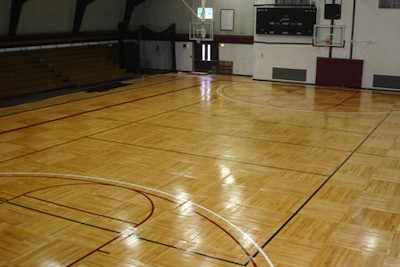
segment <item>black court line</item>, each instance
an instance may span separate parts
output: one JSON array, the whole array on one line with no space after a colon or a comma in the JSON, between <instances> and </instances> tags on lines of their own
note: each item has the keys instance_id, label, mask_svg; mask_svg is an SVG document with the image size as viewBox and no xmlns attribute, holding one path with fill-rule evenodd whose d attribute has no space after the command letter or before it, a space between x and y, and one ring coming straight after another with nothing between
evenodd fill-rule
<instances>
[{"instance_id":1,"label":"black court line","mask_svg":"<svg viewBox=\"0 0 400 267\"><path fill-rule=\"evenodd\" d=\"M118 234L118 238L121 236L121 232L111 229L91 224L76 220L58 215L30 207L20 204L12 202L5 200L1 204L5 203L16 206L33 211L64 220L94 228L113 233ZM191 250L186 249L156 241L138 236L136 234L132 234L126 237L133 236L143 241L150 242L159 245L174 249L188 253L197 255L212 259L219 261L233 264L239 266L246 266L247 264L243 264L232 261L218 257L213 256ZM74 265L72 264L67 266Z\"/></svg>"},{"instance_id":2,"label":"black court line","mask_svg":"<svg viewBox=\"0 0 400 267\"><path fill-rule=\"evenodd\" d=\"M182 78L178 78L150 84L136 87L132 87L122 90L115 91L97 95L94 96L90 96L77 99L69 100L59 103L48 105L43 106L35 108L18 111L6 114L0 115L0 118L19 114L23 113L42 109L52 107L73 103L85 100L97 98L109 95L125 92L144 88L167 83L183 80L186 78L184 77ZM127 83L126 85L121 87L131 86L131 84Z\"/></svg>"},{"instance_id":3,"label":"black court line","mask_svg":"<svg viewBox=\"0 0 400 267\"><path fill-rule=\"evenodd\" d=\"M225 136L230 137L235 137L250 140L258 141L262 141L280 144L286 144L296 146L324 149L334 151L346 152L350 152L349 150L345 150L333 148L329 148L316 145L298 144L299 143L281 141L275 140L265 139L257 137L254 137L242 135L237 135L226 133L221 133L201 130L189 128L177 127L167 125L163 125L155 123L143 121L142 120L146 120L147 119L142 119L141 121L134 122L137 124L141 124L149 126L157 127L162 128L167 128L180 130L189 131L200 133L212 134ZM155 117L164 114L161 114L154 116ZM301 126L296 126L299 127Z\"/></svg>"},{"instance_id":4,"label":"black court line","mask_svg":"<svg viewBox=\"0 0 400 267\"><path fill-rule=\"evenodd\" d=\"M253 166L262 167L281 170L307 174L314 175L323 176L327 176L327 174L316 173L312 172L305 171L292 169L289 169L281 167L265 165L254 163L236 160L228 158L224 158L208 156L186 152L173 150L154 147L147 146L136 144L127 143L118 141L99 138L94 137L92 136L88 136L90 137L86 137L86 138L103 142L111 143L136 147L161 151L191 156L204 158L208 159L219 160L237 163ZM349 153L351 152L345 151L343 151Z\"/></svg>"},{"instance_id":5,"label":"black court line","mask_svg":"<svg viewBox=\"0 0 400 267\"><path fill-rule=\"evenodd\" d=\"M115 230L110 229L95 225L83 222L69 218L54 214L34 208L30 207L20 204L8 201L6 201L1 204L3 204L5 203L16 206L33 211L50 216L75 223L82 225L89 226L89 227L98 229L113 233L120 234L120 232Z\"/></svg>"},{"instance_id":6,"label":"black court line","mask_svg":"<svg viewBox=\"0 0 400 267\"><path fill-rule=\"evenodd\" d=\"M301 111L302 110L306 111L325 112L334 112L332 113L339 112L344 112L342 111L335 111L334 109L341 106L350 99L354 97L355 95L359 95L361 93L359 92L354 92L354 94L343 100L339 103L335 104L330 107L322 108L317 108L309 109L302 107L295 107L293 108L271 103L275 100L278 100L284 96L288 96L286 95L293 96L292 92L299 91L305 91L305 89L301 88L288 93L268 100L267 102L270 106L278 108L283 108L293 110L297 110ZM343 92L347 92L349 91L340 90ZM357 111L352 111L355 112L359 112ZM374 111L370 111L368 112L372 112Z\"/></svg>"},{"instance_id":7,"label":"black court line","mask_svg":"<svg viewBox=\"0 0 400 267\"><path fill-rule=\"evenodd\" d=\"M45 211L35 208L13 202L12 201L24 196L28 198L34 199L66 207L68 206L62 205L48 201L34 197L26 195L27 193L19 196L16 196L10 199L0 198L0 204L8 204L26 209L57 218L79 224L105 231L111 232L119 235L118 236L87 255L77 260L73 263L67 266L71 266L97 251L104 252L99 250L113 241L122 236L121 232L119 231L80 221ZM131 234L126 237L134 236L140 240L167 247L188 253L197 255L223 262L230 263L239 266L246 266L248 263L243 264L226 259L191 250L186 249L142 237L135 234ZM251 257L250 255L236 239L224 229L223 229L217 224L202 214L196 211L196 215L197 214L202 217L211 222L215 225L221 229L226 233L241 247L244 252L246 256ZM148 194L157 197L175 204L179 204L178 203L163 197L151 193L147 193L134 189L130 189L136 192L144 195ZM64 184L51 186L51 188L54 187L76 185L80 185L77 183L75 184ZM136 228L137 224L126 221L122 221ZM99 183L102 185L119 186L106 183ZM81 183L84 185L92 185L92 182L87 183L84 179L85 183ZM30 193L42 190L43 189L39 189L28 192ZM72 210L76 210L81 211L80 209L71 208ZM81 180L79 179L67 179L70 180ZM95 215L101 216L102 215L92 213ZM253 263L254 266L258 266L254 262ZM251 263L251 260L247 261ZM93 183L95 185L98 183Z\"/></svg>"},{"instance_id":8,"label":"black court line","mask_svg":"<svg viewBox=\"0 0 400 267\"><path fill-rule=\"evenodd\" d=\"M278 99L284 95L278 97L273 98L265 102L273 107L281 109L286 109L294 111L315 112L319 112L326 113L324 112L333 113L377 113L396 112L400 111L399 109L391 109L382 111L378 110L376 111L372 110L366 111L339 111L324 109L318 109L294 108L276 105L270 103L271 100ZM339 92L355 92L355 94L346 99L337 105L334 106L334 108L341 105L346 103L348 99L354 98L354 96L358 94L361 95L364 93L374 91L379 91L373 89L363 88L359 89L345 88L336 88L332 89L328 87L324 86L318 86L314 84L305 84L313 86L317 89ZM222 92L228 99L232 99L234 101L238 101L244 103L256 105L261 107L261 104L245 101L240 100L237 98L232 97L224 93L224 89L230 86L226 86L222 91ZM376 94L385 95L392 94L398 96L393 90L378 90L381 92L373 92ZM290 91L287 95L295 91L306 90L306 88L300 88ZM295 82L291 82L285 81L288 85L293 84L294 86L299 85ZM250 82L238 81L235 83L248 83ZM274 82L272 81L264 81L262 82ZM256 84L261 84L260 82ZM343 106L346 107L346 105Z\"/></svg>"},{"instance_id":9,"label":"black court line","mask_svg":"<svg viewBox=\"0 0 400 267\"><path fill-rule=\"evenodd\" d=\"M185 249L170 245L162 243L152 240L140 237L136 237L139 238L141 240L164 246L178 250L188 253L197 255L212 259L219 261L233 264L239 266L246 266L247 262L246 264L243 264L225 259L224 259L217 257L208 255L203 253Z\"/></svg>"},{"instance_id":10,"label":"black court line","mask_svg":"<svg viewBox=\"0 0 400 267\"><path fill-rule=\"evenodd\" d=\"M254 122L265 123L282 125L289 126L304 128L311 129L323 129L328 130L334 132L352 133L357 134L366 134L366 132L358 131L343 129L336 129L323 127L313 126L298 124L294 124L288 123L284 121L262 120L258 119L249 119L244 117L240 117L229 115L229 116L216 113L201 113L193 111L183 110L187 107L182 107L182 111L181 108L175 110L184 113L199 115L205 115L215 117L226 118L231 119L240 120L248 122ZM211 99L215 100L215 97ZM325 113L329 113L331 112L327 112Z\"/></svg>"},{"instance_id":11,"label":"black court line","mask_svg":"<svg viewBox=\"0 0 400 267\"><path fill-rule=\"evenodd\" d=\"M22 158L51 149L68 144L75 142L88 137L92 135L99 134L126 126L131 124L135 122L123 121L125 124L123 124L113 127L108 128L98 132L87 135L85 135L66 141L56 144L46 147L20 155L16 156L15 157L3 160L0 160L0 163L4 163L10 161ZM117 120L113 120L109 119L112 121L116 121ZM122 122L122 121L118 121L118 122Z\"/></svg>"},{"instance_id":12,"label":"black court line","mask_svg":"<svg viewBox=\"0 0 400 267\"><path fill-rule=\"evenodd\" d=\"M96 249L79 258L73 262L66 266L68 267L72 266L86 258L93 254L97 252L100 252L105 253L101 249L110 244L119 238L119 236L117 236L106 242Z\"/></svg>"},{"instance_id":13,"label":"black court line","mask_svg":"<svg viewBox=\"0 0 400 267\"><path fill-rule=\"evenodd\" d=\"M119 103L101 107L90 110L84 111L74 114L68 115L53 119L29 125L7 130L0 132L0 134L3 134L11 132L36 126L41 125L48 123L65 119L82 115L98 111L105 109L114 107L126 104L133 103L137 101L148 99L177 92L186 90L197 87L199 85L193 85L195 86L191 86L170 91L154 95L139 98Z\"/></svg>"},{"instance_id":14,"label":"black court line","mask_svg":"<svg viewBox=\"0 0 400 267\"><path fill-rule=\"evenodd\" d=\"M156 114L149 117L139 119L135 121L115 120L113 121L125 122L125 124L120 125L103 130L98 132L83 136L61 143L41 149L33 151L28 153L4 160L0 160L0 163L2 163L10 161L34 154L40 152L66 144L70 143L98 134L123 127L135 123L137 123L143 120L149 119L155 117L174 111L194 105L201 103L202 102L196 102L188 105ZM52 120L45 121L37 124L25 126L17 129L12 129L8 131L0 132L0 134L11 132L18 130L45 124L64 119L64 118L68 118L81 115L85 113L89 113L97 110L93 110L86 112L63 117ZM156 97L165 93L151 96L145 98ZM184 88L178 90L185 90L191 88ZM143 99L137 99L138 102ZM137 100L133 100L129 102L134 102ZM117 106L121 104L117 104L112 106ZM216 80L212 82L219 82ZM125 104L124 102L120 105ZM104 107L105 109L109 107ZM164 94L168 94L168 92ZM142 86L145 87L147 86ZM117 93L119 92L114 92ZM76 100L79 101L81 100ZM63 103L66 104L68 103ZM37 108L40 109L42 108ZM0 117L1 119L1 114Z\"/></svg>"},{"instance_id":15,"label":"black court line","mask_svg":"<svg viewBox=\"0 0 400 267\"><path fill-rule=\"evenodd\" d=\"M263 249L282 231L294 217L298 215L301 210L312 200L317 193L321 191L321 190L331 179L354 155L357 151L369 138L384 122L390 115L391 113L390 111L377 125L368 135L352 152L336 169L310 196L282 225L261 247ZM260 252L256 252L253 256L255 258L259 253Z\"/></svg>"},{"instance_id":16,"label":"black court line","mask_svg":"<svg viewBox=\"0 0 400 267\"><path fill-rule=\"evenodd\" d=\"M85 182L80 183L66 184L54 185L41 188L27 192L22 195L14 198L18 198L24 196L28 198L34 199L61 207L93 215L126 223L133 225L136 227L144 223L151 217L154 212L154 203L151 198L147 196L147 194L139 190L131 188L118 185L105 183L95 182ZM137 223L108 216L97 213L92 212L70 206L43 199L28 195L29 194L36 193L40 191L47 190L55 188L64 187L74 186L79 185L83 186L87 185L92 186L106 186L115 187L126 190L131 191L143 196L150 204L149 213L142 221Z\"/></svg>"},{"instance_id":17,"label":"black court line","mask_svg":"<svg viewBox=\"0 0 400 267\"><path fill-rule=\"evenodd\" d=\"M25 153L25 154L20 155L16 156L13 158L6 159L4 160L0 160L0 163L4 163L10 161L18 159L35 154L36 153L42 152L60 146L74 142L83 139L87 137L85 136L84 136L74 139L61 143L47 147L46 147L42 149L37 150ZM117 128L116 126L115 128Z\"/></svg>"}]
</instances>

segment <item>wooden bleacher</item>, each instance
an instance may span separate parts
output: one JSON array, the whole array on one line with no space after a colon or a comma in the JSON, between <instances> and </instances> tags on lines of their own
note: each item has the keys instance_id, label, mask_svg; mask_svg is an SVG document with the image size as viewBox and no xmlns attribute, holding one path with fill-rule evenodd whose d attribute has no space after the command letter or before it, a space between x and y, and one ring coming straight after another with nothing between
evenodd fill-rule
<instances>
[{"instance_id":1,"label":"wooden bleacher","mask_svg":"<svg viewBox=\"0 0 400 267\"><path fill-rule=\"evenodd\" d=\"M132 73L127 73L125 69L121 69L119 64L114 63L113 56L116 52L116 48L103 45L98 45L94 46L84 46L59 49L51 49L40 54L39 63L51 70L61 77L76 86L84 86L118 80L128 79L132 77Z\"/></svg>"},{"instance_id":2,"label":"wooden bleacher","mask_svg":"<svg viewBox=\"0 0 400 267\"><path fill-rule=\"evenodd\" d=\"M134 75L123 69L116 63L118 54L117 45L87 45L83 46L74 46L59 48L28 50L30 51L7 52L0 53L0 98L3 98L41 92L51 90L66 88L77 88L117 81L131 78Z\"/></svg>"},{"instance_id":3,"label":"wooden bleacher","mask_svg":"<svg viewBox=\"0 0 400 267\"><path fill-rule=\"evenodd\" d=\"M63 81L61 77L56 75L38 62L34 52L30 51L18 52L4 53L0 54L0 97L7 97L32 93L71 86L67 81Z\"/></svg>"}]
</instances>

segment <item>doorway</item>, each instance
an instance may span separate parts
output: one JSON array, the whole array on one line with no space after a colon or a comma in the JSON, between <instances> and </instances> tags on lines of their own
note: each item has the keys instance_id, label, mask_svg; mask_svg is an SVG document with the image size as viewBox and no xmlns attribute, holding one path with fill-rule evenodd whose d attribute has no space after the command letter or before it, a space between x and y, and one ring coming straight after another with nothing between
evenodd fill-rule
<instances>
[{"instance_id":1,"label":"doorway","mask_svg":"<svg viewBox=\"0 0 400 267\"><path fill-rule=\"evenodd\" d=\"M213 72L213 70L217 68L218 64L219 57L218 50L218 43L212 42L202 42L198 43L195 43L195 71L198 72Z\"/></svg>"}]
</instances>

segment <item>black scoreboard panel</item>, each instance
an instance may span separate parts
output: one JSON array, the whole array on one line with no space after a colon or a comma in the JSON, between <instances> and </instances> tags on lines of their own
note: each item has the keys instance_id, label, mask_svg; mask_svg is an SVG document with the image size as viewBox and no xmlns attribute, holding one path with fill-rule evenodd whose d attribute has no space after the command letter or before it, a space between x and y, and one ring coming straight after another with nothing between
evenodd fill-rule
<instances>
[{"instance_id":1,"label":"black scoreboard panel","mask_svg":"<svg viewBox=\"0 0 400 267\"><path fill-rule=\"evenodd\" d=\"M284 35L313 36L313 28L316 22L317 7L307 7L258 7L256 17L256 33L259 34Z\"/></svg>"}]
</instances>

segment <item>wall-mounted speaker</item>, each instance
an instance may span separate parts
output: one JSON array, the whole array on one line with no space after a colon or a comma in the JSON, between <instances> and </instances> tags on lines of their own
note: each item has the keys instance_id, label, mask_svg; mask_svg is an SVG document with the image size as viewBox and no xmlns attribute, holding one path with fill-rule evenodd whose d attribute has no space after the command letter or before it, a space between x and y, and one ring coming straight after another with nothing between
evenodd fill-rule
<instances>
[{"instance_id":1,"label":"wall-mounted speaker","mask_svg":"<svg viewBox=\"0 0 400 267\"><path fill-rule=\"evenodd\" d=\"M325 8L324 17L325 19L336 20L341 18L341 5L339 4L325 4Z\"/></svg>"}]
</instances>

